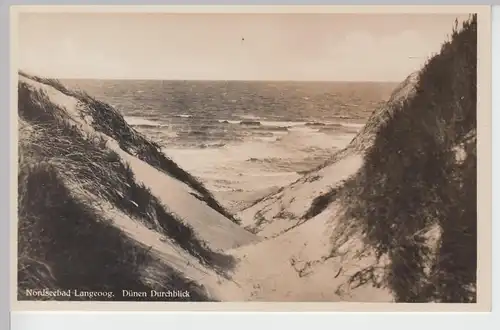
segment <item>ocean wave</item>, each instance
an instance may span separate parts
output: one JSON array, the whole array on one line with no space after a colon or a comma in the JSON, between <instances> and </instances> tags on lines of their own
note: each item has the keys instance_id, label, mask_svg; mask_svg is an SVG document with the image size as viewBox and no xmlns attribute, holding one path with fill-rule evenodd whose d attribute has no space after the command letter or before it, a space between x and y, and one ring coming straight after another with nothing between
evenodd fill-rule
<instances>
[{"instance_id":1,"label":"ocean wave","mask_svg":"<svg viewBox=\"0 0 500 330\"><path fill-rule=\"evenodd\" d=\"M218 122L224 124L238 124L241 122L238 120L225 120L219 119Z\"/></svg>"},{"instance_id":2,"label":"ocean wave","mask_svg":"<svg viewBox=\"0 0 500 330\"><path fill-rule=\"evenodd\" d=\"M262 120L256 120L252 119L238 120L218 119L217 122L224 124L237 124L249 126L259 126L263 129L268 128L270 129L285 130L292 127L309 126L324 126L329 125L332 123L327 123L299 121L284 121Z\"/></svg>"},{"instance_id":3,"label":"ocean wave","mask_svg":"<svg viewBox=\"0 0 500 330\"><path fill-rule=\"evenodd\" d=\"M160 128L167 127L167 125L163 124L131 124L131 126L138 128Z\"/></svg>"},{"instance_id":4,"label":"ocean wave","mask_svg":"<svg viewBox=\"0 0 500 330\"><path fill-rule=\"evenodd\" d=\"M154 121L141 117L129 116L125 116L124 118L125 120L129 125L139 127L137 126L148 127L161 127L166 126L166 125L158 121Z\"/></svg>"},{"instance_id":5,"label":"ocean wave","mask_svg":"<svg viewBox=\"0 0 500 330\"><path fill-rule=\"evenodd\" d=\"M358 123L341 123L342 126L350 128L359 128L357 129L364 127L365 125L366 124Z\"/></svg>"},{"instance_id":6,"label":"ocean wave","mask_svg":"<svg viewBox=\"0 0 500 330\"><path fill-rule=\"evenodd\" d=\"M251 128L257 131L263 130L266 131L287 131L289 127L298 126L304 123L291 122L269 121L242 120L241 121L227 120L218 120L219 123L224 124L237 124Z\"/></svg>"},{"instance_id":7,"label":"ocean wave","mask_svg":"<svg viewBox=\"0 0 500 330\"><path fill-rule=\"evenodd\" d=\"M276 142L279 137L273 134L269 134L271 135L266 135L258 136L254 137L255 140L263 142L268 143Z\"/></svg>"},{"instance_id":8,"label":"ocean wave","mask_svg":"<svg viewBox=\"0 0 500 330\"><path fill-rule=\"evenodd\" d=\"M303 126L307 123L306 122L300 121L301 122L295 121L261 121L261 124L264 126L286 127L290 127Z\"/></svg>"},{"instance_id":9,"label":"ocean wave","mask_svg":"<svg viewBox=\"0 0 500 330\"><path fill-rule=\"evenodd\" d=\"M310 127L306 126L294 126L289 128L289 132L293 132L297 133L298 132L307 134L308 133L317 133L319 132L319 128Z\"/></svg>"},{"instance_id":10,"label":"ocean wave","mask_svg":"<svg viewBox=\"0 0 500 330\"><path fill-rule=\"evenodd\" d=\"M256 131L270 132L275 131L288 131L289 128L285 126L260 126L258 127L257 127L252 128Z\"/></svg>"},{"instance_id":11,"label":"ocean wave","mask_svg":"<svg viewBox=\"0 0 500 330\"><path fill-rule=\"evenodd\" d=\"M248 120L242 120L241 122L240 120L240 125L256 126L260 126L261 124L262 123L258 121Z\"/></svg>"},{"instance_id":12,"label":"ocean wave","mask_svg":"<svg viewBox=\"0 0 500 330\"><path fill-rule=\"evenodd\" d=\"M217 149L225 147L227 145L224 143L220 142L218 143L210 143L212 144L206 143L201 143L197 146L201 149L206 149L208 148Z\"/></svg>"},{"instance_id":13,"label":"ocean wave","mask_svg":"<svg viewBox=\"0 0 500 330\"><path fill-rule=\"evenodd\" d=\"M261 117L253 115L254 114L250 114L246 115L242 115L238 116L242 119L247 120L260 120L261 118Z\"/></svg>"},{"instance_id":14,"label":"ocean wave","mask_svg":"<svg viewBox=\"0 0 500 330\"><path fill-rule=\"evenodd\" d=\"M309 122L305 123L305 126L325 126L328 124L321 122Z\"/></svg>"}]
</instances>

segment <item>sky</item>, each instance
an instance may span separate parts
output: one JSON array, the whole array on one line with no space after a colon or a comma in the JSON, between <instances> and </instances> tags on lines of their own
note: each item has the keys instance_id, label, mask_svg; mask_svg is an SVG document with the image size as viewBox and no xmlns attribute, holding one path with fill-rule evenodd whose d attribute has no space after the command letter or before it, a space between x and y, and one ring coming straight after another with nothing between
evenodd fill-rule
<instances>
[{"instance_id":1,"label":"sky","mask_svg":"<svg viewBox=\"0 0 500 330\"><path fill-rule=\"evenodd\" d=\"M421 68L428 57L438 52L441 45L451 33L455 19L464 20L468 15L458 14L224 14L111 13L20 13L18 21L18 64L21 69L33 74L56 78L212 80L387 81L401 81L409 74Z\"/></svg>"}]
</instances>

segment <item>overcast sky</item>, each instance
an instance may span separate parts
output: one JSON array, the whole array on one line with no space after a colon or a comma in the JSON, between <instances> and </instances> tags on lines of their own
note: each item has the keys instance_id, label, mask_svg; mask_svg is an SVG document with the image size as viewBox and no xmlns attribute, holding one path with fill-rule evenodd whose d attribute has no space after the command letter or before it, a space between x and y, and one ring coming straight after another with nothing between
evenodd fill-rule
<instances>
[{"instance_id":1,"label":"overcast sky","mask_svg":"<svg viewBox=\"0 0 500 330\"><path fill-rule=\"evenodd\" d=\"M441 44L450 34L455 18L466 19L468 15L418 14L191 14L70 13L22 13L19 18L19 68L38 75L61 78L173 79L226 80L322 80L345 81L401 81L410 73L420 68L428 57L439 50Z\"/></svg>"}]
</instances>

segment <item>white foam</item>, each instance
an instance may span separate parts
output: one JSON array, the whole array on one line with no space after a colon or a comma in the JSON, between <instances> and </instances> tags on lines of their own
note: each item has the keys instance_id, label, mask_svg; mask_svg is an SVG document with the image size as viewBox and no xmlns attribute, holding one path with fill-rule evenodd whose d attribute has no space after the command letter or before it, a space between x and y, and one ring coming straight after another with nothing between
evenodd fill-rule
<instances>
[{"instance_id":1,"label":"white foam","mask_svg":"<svg viewBox=\"0 0 500 330\"><path fill-rule=\"evenodd\" d=\"M243 115L239 116L240 118L250 120L258 120L261 118L258 116L256 116L252 114L246 114L248 115Z\"/></svg>"},{"instance_id":2,"label":"white foam","mask_svg":"<svg viewBox=\"0 0 500 330\"><path fill-rule=\"evenodd\" d=\"M302 122L286 121L261 121L261 125L265 126L280 127L291 127L302 126L306 124L306 122Z\"/></svg>"},{"instance_id":3,"label":"white foam","mask_svg":"<svg viewBox=\"0 0 500 330\"><path fill-rule=\"evenodd\" d=\"M217 121L220 123L227 122L231 124L239 124L240 122L241 121L231 120L227 120L221 119Z\"/></svg>"},{"instance_id":4,"label":"white foam","mask_svg":"<svg viewBox=\"0 0 500 330\"><path fill-rule=\"evenodd\" d=\"M319 132L319 130L318 128L314 128L306 126L294 126L289 128L289 131L300 131L304 132L313 133Z\"/></svg>"},{"instance_id":5,"label":"white foam","mask_svg":"<svg viewBox=\"0 0 500 330\"><path fill-rule=\"evenodd\" d=\"M365 126L365 124L351 123L341 123L341 125L345 127L356 128L361 128Z\"/></svg>"},{"instance_id":6,"label":"white foam","mask_svg":"<svg viewBox=\"0 0 500 330\"><path fill-rule=\"evenodd\" d=\"M192 116L193 115L185 114L178 114L180 115L175 115L175 117L184 118L191 118Z\"/></svg>"},{"instance_id":7,"label":"white foam","mask_svg":"<svg viewBox=\"0 0 500 330\"><path fill-rule=\"evenodd\" d=\"M140 126L142 125L162 127L162 123L155 121L149 120L142 117L132 116L125 116L124 118L127 123L132 126Z\"/></svg>"}]
</instances>

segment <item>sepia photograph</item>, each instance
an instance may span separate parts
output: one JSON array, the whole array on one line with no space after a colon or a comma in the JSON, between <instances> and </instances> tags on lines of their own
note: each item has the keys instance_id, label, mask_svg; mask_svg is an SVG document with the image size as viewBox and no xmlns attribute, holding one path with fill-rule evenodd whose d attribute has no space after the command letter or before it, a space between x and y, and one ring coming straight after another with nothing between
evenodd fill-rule
<instances>
[{"instance_id":1,"label":"sepia photograph","mask_svg":"<svg viewBox=\"0 0 500 330\"><path fill-rule=\"evenodd\" d=\"M479 269L490 269L488 256L477 258L481 244L479 225L490 225L491 218L479 216L478 152L479 112L491 113L488 102L479 109L479 71L478 39L486 14L462 10L410 11L319 11L189 12L133 10L103 10L18 10L13 27L16 123L17 163L15 227L15 300L19 302L161 302L430 303L478 304Z\"/></svg>"}]
</instances>

